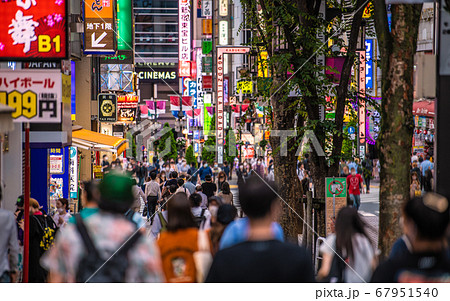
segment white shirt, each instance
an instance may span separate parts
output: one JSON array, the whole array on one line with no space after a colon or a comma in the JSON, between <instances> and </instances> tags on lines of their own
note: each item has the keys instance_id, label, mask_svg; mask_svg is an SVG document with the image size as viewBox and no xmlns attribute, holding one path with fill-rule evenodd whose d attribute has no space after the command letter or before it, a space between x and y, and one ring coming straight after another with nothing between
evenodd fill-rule
<instances>
[{"instance_id":1,"label":"white shirt","mask_svg":"<svg viewBox=\"0 0 450 301\"><path fill-rule=\"evenodd\" d=\"M61 215L57 212L53 217L53 219L58 227L60 228L65 226L68 222L71 216L69 213L65 213L64 215ZM60 223L59 218L62 217L63 221L64 222Z\"/></svg>"},{"instance_id":2,"label":"white shirt","mask_svg":"<svg viewBox=\"0 0 450 301\"><path fill-rule=\"evenodd\" d=\"M182 186L178 188L175 193L185 193L189 199L190 194L189 190L183 186Z\"/></svg>"}]
</instances>

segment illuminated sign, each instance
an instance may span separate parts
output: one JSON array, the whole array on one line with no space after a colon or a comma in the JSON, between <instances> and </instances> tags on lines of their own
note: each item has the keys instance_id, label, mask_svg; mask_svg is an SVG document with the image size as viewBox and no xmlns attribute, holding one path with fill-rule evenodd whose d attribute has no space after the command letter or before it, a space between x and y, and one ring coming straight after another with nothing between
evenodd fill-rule
<instances>
[{"instance_id":1,"label":"illuminated sign","mask_svg":"<svg viewBox=\"0 0 450 301\"><path fill-rule=\"evenodd\" d=\"M115 54L115 31L114 8L114 0L86 0L84 3L84 12L85 16L84 25L84 52L87 53Z\"/></svg>"},{"instance_id":2,"label":"illuminated sign","mask_svg":"<svg viewBox=\"0 0 450 301\"><path fill-rule=\"evenodd\" d=\"M224 21L219 21L219 45L227 45L228 43L228 21L222 20Z\"/></svg>"},{"instance_id":3,"label":"illuminated sign","mask_svg":"<svg viewBox=\"0 0 450 301\"><path fill-rule=\"evenodd\" d=\"M52 174L63 174L64 172L64 162L63 157L64 159L64 153L62 149L58 148L53 148L49 150L49 173Z\"/></svg>"},{"instance_id":4,"label":"illuminated sign","mask_svg":"<svg viewBox=\"0 0 450 301\"><path fill-rule=\"evenodd\" d=\"M134 95L130 94L131 95L123 95L117 96L117 106L118 108L117 121L126 122L130 121L134 121L136 117L136 110L138 105L139 99L138 95Z\"/></svg>"},{"instance_id":5,"label":"illuminated sign","mask_svg":"<svg viewBox=\"0 0 450 301\"><path fill-rule=\"evenodd\" d=\"M146 80L172 80L176 79L176 71L139 71L138 74L139 79Z\"/></svg>"},{"instance_id":6,"label":"illuminated sign","mask_svg":"<svg viewBox=\"0 0 450 301\"><path fill-rule=\"evenodd\" d=\"M253 85L252 81L240 81L238 82L237 83L237 94L241 93L241 90L243 94L252 94L253 92Z\"/></svg>"},{"instance_id":7,"label":"illuminated sign","mask_svg":"<svg viewBox=\"0 0 450 301\"><path fill-rule=\"evenodd\" d=\"M98 120L101 122L116 122L117 120L117 96L114 94L99 94L98 97L98 106L99 104L98 113Z\"/></svg>"},{"instance_id":8,"label":"illuminated sign","mask_svg":"<svg viewBox=\"0 0 450 301\"><path fill-rule=\"evenodd\" d=\"M202 34L205 35L212 35L212 19L203 19L202 22Z\"/></svg>"},{"instance_id":9,"label":"illuminated sign","mask_svg":"<svg viewBox=\"0 0 450 301\"><path fill-rule=\"evenodd\" d=\"M365 41L366 55L366 62L365 66L366 70L366 89L373 89L373 48L374 46L373 39L366 39Z\"/></svg>"},{"instance_id":10,"label":"illuminated sign","mask_svg":"<svg viewBox=\"0 0 450 301\"><path fill-rule=\"evenodd\" d=\"M178 15L179 51L179 76L182 77L186 76L189 77L190 75L190 59L191 43L190 6L190 0L179 0Z\"/></svg>"},{"instance_id":11,"label":"illuminated sign","mask_svg":"<svg viewBox=\"0 0 450 301\"><path fill-rule=\"evenodd\" d=\"M228 15L228 0L219 0L219 15L224 17Z\"/></svg>"},{"instance_id":12,"label":"illuminated sign","mask_svg":"<svg viewBox=\"0 0 450 301\"><path fill-rule=\"evenodd\" d=\"M66 21L66 8L67 0L46 1L42 0L18 0L16 1L1 1L0 38L0 59L18 60L27 59L37 59L42 58L63 59L67 57L67 51L68 47Z\"/></svg>"},{"instance_id":13,"label":"illuminated sign","mask_svg":"<svg viewBox=\"0 0 450 301\"><path fill-rule=\"evenodd\" d=\"M261 51L259 56L258 63L258 77L268 77L268 62L267 64L268 55L267 51Z\"/></svg>"},{"instance_id":14,"label":"illuminated sign","mask_svg":"<svg viewBox=\"0 0 450 301\"><path fill-rule=\"evenodd\" d=\"M61 122L63 92L62 85L62 75L59 71L53 70L35 70L15 71L3 70L0 74L0 103L7 105L15 109L12 116L14 122L49 123L57 123ZM70 90L69 92L69 103L70 101Z\"/></svg>"},{"instance_id":15,"label":"illuminated sign","mask_svg":"<svg viewBox=\"0 0 450 301\"><path fill-rule=\"evenodd\" d=\"M359 119L359 143L363 146L366 140L365 138L366 128L365 129L366 123L365 101L364 99L365 95L366 79L366 73L365 68L366 58L365 51L359 51L360 58L359 71L359 98L358 107L359 115L358 113Z\"/></svg>"},{"instance_id":16,"label":"illuminated sign","mask_svg":"<svg viewBox=\"0 0 450 301\"><path fill-rule=\"evenodd\" d=\"M117 46L118 50L133 50L133 24L132 19L133 21L132 8L132 1L128 0L117 0L117 28L118 26L117 34Z\"/></svg>"},{"instance_id":17,"label":"illuminated sign","mask_svg":"<svg viewBox=\"0 0 450 301\"><path fill-rule=\"evenodd\" d=\"M76 199L78 194L78 165L77 148L72 146L70 146L69 151L70 149L69 156L69 192L70 196L68 197Z\"/></svg>"},{"instance_id":18,"label":"illuminated sign","mask_svg":"<svg viewBox=\"0 0 450 301\"><path fill-rule=\"evenodd\" d=\"M217 78L216 82L217 100L217 130L216 141L218 152L218 163L223 165L223 152L224 130L224 65L224 61L223 56L225 53L238 54L244 54L250 51L250 47L236 46L232 47L217 47Z\"/></svg>"}]
</instances>

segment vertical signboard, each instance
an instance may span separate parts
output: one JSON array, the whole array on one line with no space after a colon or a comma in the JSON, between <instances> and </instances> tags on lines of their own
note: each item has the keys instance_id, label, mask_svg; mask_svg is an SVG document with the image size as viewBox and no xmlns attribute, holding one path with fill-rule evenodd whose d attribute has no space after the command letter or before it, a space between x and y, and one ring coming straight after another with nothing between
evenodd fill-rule
<instances>
[{"instance_id":1,"label":"vertical signboard","mask_svg":"<svg viewBox=\"0 0 450 301\"><path fill-rule=\"evenodd\" d=\"M203 0L201 3L201 12L203 17L212 17L212 1L210 0Z\"/></svg>"},{"instance_id":2,"label":"vertical signboard","mask_svg":"<svg viewBox=\"0 0 450 301\"><path fill-rule=\"evenodd\" d=\"M183 76L190 77L190 68L191 36L190 0L179 0L178 15L178 20L179 40L178 38L179 46L179 77L185 77Z\"/></svg>"},{"instance_id":3,"label":"vertical signboard","mask_svg":"<svg viewBox=\"0 0 450 301\"><path fill-rule=\"evenodd\" d=\"M373 55L374 49L373 51L374 44L374 40L372 39L366 39L365 41L366 57L366 61L365 65L366 71L366 89L373 89Z\"/></svg>"},{"instance_id":4,"label":"vertical signboard","mask_svg":"<svg viewBox=\"0 0 450 301\"><path fill-rule=\"evenodd\" d=\"M202 53L201 49L197 49L196 55L197 69L196 75L197 87L197 100L195 108L201 107L203 105L203 101L202 76Z\"/></svg>"},{"instance_id":5,"label":"vertical signboard","mask_svg":"<svg viewBox=\"0 0 450 301\"><path fill-rule=\"evenodd\" d=\"M39 60L39 58L54 59L65 59L68 55L68 50L66 12L67 1L61 0L51 1L37 0L28 0L6 1L2 0L0 4L1 9L0 28L0 59L18 60L27 59Z\"/></svg>"},{"instance_id":6,"label":"vertical signboard","mask_svg":"<svg viewBox=\"0 0 450 301\"><path fill-rule=\"evenodd\" d=\"M326 190L326 206L325 215L326 223L325 221L327 235L333 233L332 229L332 225L334 225L335 219L340 209L347 206L347 191L346 178L325 178Z\"/></svg>"},{"instance_id":7,"label":"vertical signboard","mask_svg":"<svg viewBox=\"0 0 450 301\"><path fill-rule=\"evenodd\" d=\"M366 78L365 80L366 73L365 69L366 57L366 51L359 51L360 60L359 69L359 87L358 108L359 130L359 134L358 136L360 148L360 157L363 157L365 153L366 131L366 117L365 100L365 96Z\"/></svg>"},{"instance_id":8,"label":"vertical signboard","mask_svg":"<svg viewBox=\"0 0 450 301\"><path fill-rule=\"evenodd\" d=\"M223 152L224 130L224 65L224 61L223 57L225 53L236 54L244 54L250 51L249 47L236 46L232 47L217 47L217 79L216 83L217 99L217 129L216 142L218 153L218 163L223 165Z\"/></svg>"},{"instance_id":9,"label":"vertical signboard","mask_svg":"<svg viewBox=\"0 0 450 301\"><path fill-rule=\"evenodd\" d=\"M63 174L64 172L64 159L63 161L64 154L63 149L57 148L53 148L49 150L49 162L50 162L49 166L49 170L50 174Z\"/></svg>"},{"instance_id":10,"label":"vertical signboard","mask_svg":"<svg viewBox=\"0 0 450 301\"><path fill-rule=\"evenodd\" d=\"M228 45L228 21L224 20L220 21L219 22L219 45Z\"/></svg>"},{"instance_id":11,"label":"vertical signboard","mask_svg":"<svg viewBox=\"0 0 450 301\"><path fill-rule=\"evenodd\" d=\"M78 165L77 148L72 146L70 146L69 151L69 197L75 199L77 199L78 193Z\"/></svg>"},{"instance_id":12,"label":"vertical signboard","mask_svg":"<svg viewBox=\"0 0 450 301\"><path fill-rule=\"evenodd\" d=\"M133 21L132 8L132 1L128 0L117 0L117 46L118 50L133 50L133 24L132 19Z\"/></svg>"},{"instance_id":13,"label":"vertical signboard","mask_svg":"<svg viewBox=\"0 0 450 301\"><path fill-rule=\"evenodd\" d=\"M84 0L84 7L85 20L84 25L84 52L92 54L98 53L105 54L115 54L115 31L114 8L114 0Z\"/></svg>"},{"instance_id":14,"label":"vertical signboard","mask_svg":"<svg viewBox=\"0 0 450 301\"><path fill-rule=\"evenodd\" d=\"M228 14L228 0L219 0L219 15L223 17L226 17Z\"/></svg>"}]
</instances>

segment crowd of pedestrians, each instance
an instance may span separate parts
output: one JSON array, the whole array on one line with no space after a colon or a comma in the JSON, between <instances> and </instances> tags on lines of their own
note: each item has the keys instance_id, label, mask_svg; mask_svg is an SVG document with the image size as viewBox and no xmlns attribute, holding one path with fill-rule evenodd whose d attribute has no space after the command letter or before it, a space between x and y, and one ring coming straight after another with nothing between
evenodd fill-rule
<instances>
[{"instance_id":1,"label":"crowd of pedestrians","mask_svg":"<svg viewBox=\"0 0 450 301\"><path fill-rule=\"evenodd\" d=\"M101 182L83 182L81 200L83 209L77 214L70 214L66 198L56 201L56 214L48 215L34 198L30 200L29 282L164 282L181 283L204 282L412 282L448 282L450 278L449 217L449 202L445 197L432 193L414 195L404 206L402 218L403 235L395 244L387 261L379 261L365 224L358 212L359 195L365 185L370 187L364 176L364 170L373 165L367 157L363 165L355 161L344 165L341 172L346 173L353 205L340 210L335 221L333 234L326 238L320 249L322 258L319 270L315 270L310 252L304 248L286 241L281 225L277 222L282 214L282 203L277 192L277 187L272 180L273 162L269 161L268 168L261 157L255 161L238 163L235 173L238 186L238 195L234 197L229 182L233 168L210 166L204 161L198 169L194 163L190 165L182 158L165 162L139 163L132 159L124 166L120 160L109 163L105 156L102 164L105 174ZM0 209L0 282L17 282L23 238L23 196L18 198L16 215ZM299 173L308 183L309 163L307 158L299 163ZM418 180L416 172L411 174L413 182Z\"/></svg>"}]
</instances>

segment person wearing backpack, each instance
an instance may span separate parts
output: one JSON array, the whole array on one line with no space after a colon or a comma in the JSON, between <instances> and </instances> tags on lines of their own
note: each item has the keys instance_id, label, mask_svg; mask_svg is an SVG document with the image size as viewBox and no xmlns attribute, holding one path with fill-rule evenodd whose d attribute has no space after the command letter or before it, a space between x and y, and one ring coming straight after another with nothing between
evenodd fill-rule
<instances>
[{"instance_id":1,"label":"person wearing backpack","mask_svg":"<svg viewBox=\"0 0 450 301\"><path fill-rule=\"evenodd\" d=\"M75 224L70 223L57 235L54 247L44 255L41 261L42 266L49 270L49 282L76 282L109 283L132 282L164 282L161 262L157 249L152 239L141 232L145 231L137 228L135 224L125 218L124 213L129 210L134 200L132 188L133 180L125 174L107 174L99 185L100 197L98 213L84 219L77 214Z\"/></svg>"},{"instance_id":2,"label":"person wearing backpack","mask_svg":"<svg viewBox=\"0 0 450 301\"><path fill-rule=\"evenodd\" d=\"M194 220L191 210L191 206L189 201L184 193L176 193L167 204L168 219L167 230L161 233L157 242L160 252L162 261L163 269L167 282L172 283L192 283L201 281L202 279L197 278L199 270L202 268L199 263L195 258L201 249L200 238L207 234L203 231L199 231L197 223ZM196 195L194 192L191 197Z\"/></svg>"},{"instance_id":3,"label":"person wearing backpack","mask_svg":"<svg viewBox=\"0 0 450 301\"><path fill-rule=\"evenodd\" d=\"M195 194L190 195L189 199L191 203L191 211L194 218L194 220L198 228L203 229L204 229L207 222L211 217L211 214L208 209L204 208L201 207L202 199L202 197L197 193L193 193Z\"/></svg>"}]
</instances>

